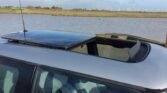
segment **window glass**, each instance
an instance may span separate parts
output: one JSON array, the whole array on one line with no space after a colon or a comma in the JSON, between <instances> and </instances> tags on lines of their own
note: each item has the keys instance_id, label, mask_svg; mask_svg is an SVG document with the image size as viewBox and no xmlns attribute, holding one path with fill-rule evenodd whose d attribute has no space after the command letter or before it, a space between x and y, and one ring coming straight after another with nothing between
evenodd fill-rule
<instances>
[{"instance_id":1,"label":"window glass","mask_svg":"<svg viewBox=\"0 0 167 93\"><path fill-rule=\"evenodd\" d=\"M49 70L45 70L40 68L39 70L38 68L38 73L35 81L35 89L33 93L139 93L141 92L127 88L123 88L125 87L115 85L107 84L100 83L95 81L96 80L90 80L76 76L65 74L55 71Z\"/></svg>"},{"instance_id":2,"label":"window glass","mask_svg":"<svg viewBox=\"0 0 167 93\"><path fill-rule=\"evenodd\" d=\"M98 44L97 43L97 47L99 56L107 58L119 60L124 61L128 61L129 59L129 50L131 49L127 48L117 48L110 45Z\"/></svg>"},{"instance_id":3,"label":"window glass","mask_svg":"<svg viewBox=\"0 0 167 93\"><path fill-rule=\"evenodd\" d=\"M88 54L88 52L87 45L84 45L77 47L71 50L71 51L76 52L83 53L84 54Z\"/></svg>"},{"instance_id":4,"label":"window glass","mask_svg":"<svg viewBox=\"0 0 167 93\"><path fill-rule=\"evenodd\" d=\"M25 62L9 58L1 57L0 58L0 93L30 93L32 90L32 81L34 70L34 65L29 64Z\"/></svg>"},{"instance_id":5,"label":"window glass","mask_svg":"<svg viewBox=\"0 0 167 93\"><path fill-rule=\"evenodd\" d=\"M16 84L18 80L19 72L17 68L7 66L0 64L0 93L14 93L15 91Z\"/></svg>"}]
</instances>

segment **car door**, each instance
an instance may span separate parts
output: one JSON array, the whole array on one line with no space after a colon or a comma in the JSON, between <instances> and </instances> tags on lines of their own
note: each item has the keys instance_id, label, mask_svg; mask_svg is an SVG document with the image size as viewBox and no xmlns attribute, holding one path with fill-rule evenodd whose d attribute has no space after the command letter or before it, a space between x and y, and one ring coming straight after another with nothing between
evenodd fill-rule
<instances>
[{"instance_id":1,"label":"car door","mask_svg":"<svg viewBox=\"0 0 167 93\"><path fill-rule=\"evenodd\" d=\"M0 57L0 93L29 93L31 92L32 82L33 74L35 66L34 66L31 64L26 63L26 62L13 59L5 57Z\"/></svg>"}]
</instances>

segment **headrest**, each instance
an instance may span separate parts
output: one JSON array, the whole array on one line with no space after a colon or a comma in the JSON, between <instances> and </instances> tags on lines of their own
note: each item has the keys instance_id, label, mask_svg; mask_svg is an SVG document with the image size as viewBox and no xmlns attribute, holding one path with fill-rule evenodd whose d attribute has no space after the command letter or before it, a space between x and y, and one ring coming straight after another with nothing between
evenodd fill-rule
<instances>
[{"instance_id":1,"label":"headrest","mask_svg":"<svg viewBox=\"0 0 167 93\"><path fill-rule=\"evenodd\" d=\"M141 46L141 42L140 41L136 41L138 42L129 50L129 59L133 59L137 54L140 50Z\"/></svg>"}]
</instances>

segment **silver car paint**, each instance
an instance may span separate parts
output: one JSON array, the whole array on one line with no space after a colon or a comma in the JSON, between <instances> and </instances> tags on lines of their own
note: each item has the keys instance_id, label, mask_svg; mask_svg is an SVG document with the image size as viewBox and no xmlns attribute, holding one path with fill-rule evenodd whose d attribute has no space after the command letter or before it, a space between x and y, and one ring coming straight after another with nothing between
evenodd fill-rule
<instances>
[{"instance_id":1,"label":"silver car paint","mask_svg":"<svg viewBox=\"0 0 167 93\"><path fill-rule=\"evenodd\" d=\"M151 89L162 89L167 88L167 49L157 45L151 44L151 51L147 58L142 62L136 63L125 63L113 60L92 56L66 51L54 49L50 49L37 47L22 45L18 45L5 43L1 43L3 44L0 44L0 55L18 59L27 61L39 64L41 64L49 66L68 70L77 72L94 76L107 79L125 83L143 87Z\"/></svg>"}]
</instances>

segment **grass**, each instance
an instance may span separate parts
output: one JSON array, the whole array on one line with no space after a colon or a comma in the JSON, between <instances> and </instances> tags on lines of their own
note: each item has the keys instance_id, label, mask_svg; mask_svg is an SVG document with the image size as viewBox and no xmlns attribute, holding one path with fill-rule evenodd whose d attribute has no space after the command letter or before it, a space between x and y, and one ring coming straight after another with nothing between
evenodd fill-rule
<instances>
[{"instance_id":1,"label":"grass","mask_svg":"<svg viewBox=\"0 0 167 93\"><path fill-rule=\"evenodd\" d=\"M127 17L144 18L167 18L167 12L135 12L119 11L93 11L87 10L83 11L73 10L63 10L49 9L37 8L39 9L35 8L25 8L24 10L23 8L23 13L26 14L41 14L45 15L62 16L73 16L90 17ZM0 14L20 14L20 9L16 8L0 8Z\"/></svg>"}]
</instances>

